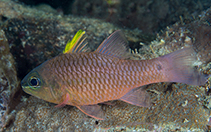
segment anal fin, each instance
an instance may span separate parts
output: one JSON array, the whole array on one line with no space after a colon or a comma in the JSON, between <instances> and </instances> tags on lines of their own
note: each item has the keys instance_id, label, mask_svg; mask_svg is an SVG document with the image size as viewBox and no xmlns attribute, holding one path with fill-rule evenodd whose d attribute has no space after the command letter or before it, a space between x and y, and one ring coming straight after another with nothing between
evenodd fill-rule
<instances>
[{"instance_id":1,"label":"anal fin","mask_svg":"<svg viewBox=\"0 0 211 132\"><path fill-rule=\"evenodd\" d=\"M100 120L104 120L105 116L104 113L99 105L85 105L81 106L76 106L77 108L87 115L96 119Z\"/></svg>"},{"instance_id":2,"label":"anal fin","mask_svg":"<svg viewBox=\"0 0 211 132\"><path fill-rule=\"evenodd\" d=\"M147 93L146 91L141 88L138 88L134 89L130 91L122 97L119 99L130 104L143 107L149 107L151 106L151 102L150 97Z\"/></svg>"}]
</instances>

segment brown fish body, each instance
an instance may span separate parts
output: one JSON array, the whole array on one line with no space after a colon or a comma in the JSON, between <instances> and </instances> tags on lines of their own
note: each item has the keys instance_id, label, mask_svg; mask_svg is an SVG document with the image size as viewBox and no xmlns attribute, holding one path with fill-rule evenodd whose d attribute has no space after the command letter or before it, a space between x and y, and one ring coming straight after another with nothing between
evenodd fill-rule
<instances>
[{"instance_id":1,"label":"brown fish body","mask_svg":"<svg viewBox=\"0 0 211 132\"><path fill-rule=\"evenodd\" d=\"M69 105L86 105L95 104L111 100L115 100L120 98L132 89L137 87L151 83L166 81L164 73L162 70L162 65L159 61L154 59L150 60L144 60L140 61L136 60L122 60L118 58L103 55L99 53L91 52L92 53L69 54L63 54L52 59L43 64L44 67L40 74L46 75L46 72L50 72L51 77L47 77L46 79L54 78L54 79L61 87L60 92L57 91L58 87L52 90L56 95L54 95L56 100L54 101L59 101L57 98L59 92L62 97L67 91L71 96L72 100L67 101ZM61 103L60 101L56 103Z\"/></svg>"},{"instance_id":2,"label":"brown fish body","mask_svg":"<svg viewBox=\"0 0 211 132\"><path fill-rule=\"evenodd\" d=\"M112 100L121 100L134 105L146 107L150 107L150 96L143 89L138 87L152 83L163 82L177 82L195 85L203 85L209 76L199 73L192 65L195 60L195 56L192 56L193 50L190 48L185 48L163 56L149 60L129 60L126 46L126 41L121 31L116 31L105 40L101 44L95 52L82 52L84 45L76 45L68 51L72 52L66 52L46 61L41 65L34 69L22 80L21 84L24 91L46 101L58 104L57 106L72 105L78 108L87 115L100 120L104 119L104 113L97 104Z\"/></svg>"}]
</instances>

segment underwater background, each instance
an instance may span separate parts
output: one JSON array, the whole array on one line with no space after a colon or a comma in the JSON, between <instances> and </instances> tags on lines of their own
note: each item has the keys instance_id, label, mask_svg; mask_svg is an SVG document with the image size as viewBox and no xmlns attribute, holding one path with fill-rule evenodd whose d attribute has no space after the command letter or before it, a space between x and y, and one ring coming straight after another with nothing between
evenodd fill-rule
<instances>
[{"instance_id":1,"label":"underwater background","mask_svg":"<svg viewBox=\"0 0 211 132\"><path fill-rule=\"evenodd\" d=\"M68 40L70 40L79 29L86 31L88 45L94 51L103 40L116 30L121 29L124 33L128 41L131 53L133 53L134 59L141 60L154 58L180 49L186 47L193 47L198 56L197 67L202 72L211 75L211 0L179 0L175 1L169 0L85 0L41 0L0 0L0 131L8 132L12 131L19 132L27 131L32 132L36 131L40 132L45 131L89 132L93 131L97 132L130 131L200 131L211 131L211 89L211 78L209 78L207 83L202 86L194 86L178 83L161 83L151 84L144 87L150 96L153 104L150 108L139 107L120 101L113 101L111 105L102 105L103 110L107 115L107 119L101 121L89 117L73 106L67 106L60 108L55 108L55 104L50 103L27 94L23 92L21 87L20 82L27 73L40 64L62 52Z\"/></svg>"}]
</instances>

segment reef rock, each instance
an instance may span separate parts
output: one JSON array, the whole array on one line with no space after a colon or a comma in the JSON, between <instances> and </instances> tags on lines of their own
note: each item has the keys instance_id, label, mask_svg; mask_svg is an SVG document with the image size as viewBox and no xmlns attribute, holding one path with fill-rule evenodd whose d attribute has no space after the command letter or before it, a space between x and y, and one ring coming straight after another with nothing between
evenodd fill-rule
<instances>
[{"instance_id":1,"label":"reef rock","mask_svg":"<svg viewBox=\"0 0 211 132\"><path fill-rule=\"evenodd\" d=\"M12 109L14 109L15 106L13 105L12 107L12 102L14 98L14 95L20 87L18 87L19 81L18 81L13 57L9 50L9 46L3 30L0 30L0 131L3 130L10 119L11 115L9 115Z\"/></svg>"}]
</instances>

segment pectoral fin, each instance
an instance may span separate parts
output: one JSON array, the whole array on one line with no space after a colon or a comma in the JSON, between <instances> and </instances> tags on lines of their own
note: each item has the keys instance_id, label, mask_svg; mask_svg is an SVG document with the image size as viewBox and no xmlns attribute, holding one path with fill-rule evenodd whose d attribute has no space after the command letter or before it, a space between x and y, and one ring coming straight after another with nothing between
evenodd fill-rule
<instances>
[{"instance_id":1,"label":"pectoral fin","mask_svg":"<svg viewBox=\"0 0 211 132\"><path fill-rule=\"evenodd\" d=\"M67 104L69 99L70 99L69 94L66 94L65 99L63 102L55 106L56 107L63 107Z\"/></svg>"},{"instance_id":2,"label":"pectoral fin","mask_svg":"<svg viewBox=\"0 0 211 132\"><path fill-rule=\"evenodd\" d=\"M150 107L151 103L150 97L146 92L146 91L141 88L137 88L139 89L134 89L130 91L122 97L119 99L130 104L136 105L137 106L146 107Z\"/></svg>"},{"instance_id":3,"label":"pectoral fin","mask_svg":"<svg viewBox=\"0 0 211 132\"><path fill-rule=\"evenodd\" d=\"M77 108L87 115L96 119L103 120L104 120L105 116L104 113L99 105L86 105L82 106L76 106Z\"/></svg>"}]
</instances>

